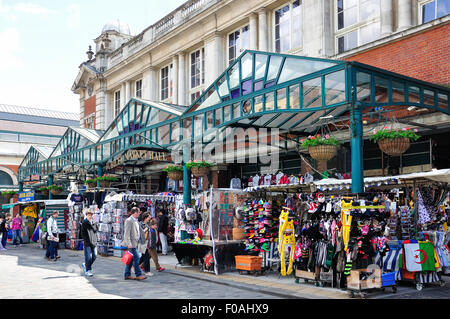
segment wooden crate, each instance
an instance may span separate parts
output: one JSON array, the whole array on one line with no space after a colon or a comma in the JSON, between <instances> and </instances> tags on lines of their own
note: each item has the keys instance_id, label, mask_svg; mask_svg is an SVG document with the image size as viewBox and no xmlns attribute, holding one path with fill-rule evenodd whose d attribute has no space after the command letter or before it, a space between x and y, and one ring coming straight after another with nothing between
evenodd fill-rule
<instances>
[{"instance_id":1,"label":"wooden crate","mask_svg":"<svg viewBox=\"0 0 450 319\"><path fill-rule=\"evenodd\" d=\"M316 280L317 276L317 273L315 272L306 271L302 270L296 269L295 273L295 277L303 279L312 280Z\"/></svg>"},{"instance_id":2,"label":"wooden crate","mask_svg":"<svg viewBox=\"0 0 450 319\"><path fill-rule=\"evenodd\" d=\"M261 270L262 262L262 257L258 256L254 256L238 255L239 256L235 256L236 265L236 269L242 270L253 271L259 271Z\"/></svg>"},{"instance_id":3,"label":"wooden crate","mask_svg":"<svg viewBox=\"0 0 450 319\"><path fill-rule=\"evenodd\" d=\"M361 290L375 288L382 288L381 269L375 269L373 270L373 274L371 278L366 280L360 280L360 273L363 272L368 272L367 269L358 269L356 270L352 270L351 269L350 274L347 278L347 287L351 289L357 290Z\"/></svg>"}]
</instances>

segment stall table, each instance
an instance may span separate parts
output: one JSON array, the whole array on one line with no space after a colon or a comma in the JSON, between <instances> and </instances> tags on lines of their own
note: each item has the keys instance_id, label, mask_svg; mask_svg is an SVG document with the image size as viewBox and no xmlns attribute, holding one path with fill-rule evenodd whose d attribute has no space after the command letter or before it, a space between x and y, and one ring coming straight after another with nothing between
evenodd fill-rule
<instances>
[{"instance_id":1,"label":"stall table","mask_svg":"<svg viewBox=\"0 0 450 319\"><path fill-rule=\"evenodd\" d=\"M238 255L245 254L243 240L230 240L226 241L222 240L214 242L210 240L201 240L197 244L176 242L172 243L172 246L179 264L181 264L183 258L187 257L200 259L201 263L201 271L206 271L204 265L204 258L214 247L216 251L217 270L220 272L235 267L235 256Z\"/></svg>"}]
</instances>

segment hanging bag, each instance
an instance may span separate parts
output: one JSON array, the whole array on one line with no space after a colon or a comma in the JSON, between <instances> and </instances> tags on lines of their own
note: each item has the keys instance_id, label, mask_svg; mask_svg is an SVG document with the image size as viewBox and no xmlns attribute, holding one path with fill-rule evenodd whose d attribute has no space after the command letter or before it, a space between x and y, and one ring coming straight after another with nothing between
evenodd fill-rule
<instances>
[{"instance_id":1,"label":"hanging bag","mask_svg":"<svg viewBox=\"0 0 450 319\"><path fill-rule=\"evenodd\" d=\"M122 263L126 264L124 265L128 265L132 262L133 258L133 255L128 251L126 251L122 257L121 259Z\"/></svg>"}]
</instances>

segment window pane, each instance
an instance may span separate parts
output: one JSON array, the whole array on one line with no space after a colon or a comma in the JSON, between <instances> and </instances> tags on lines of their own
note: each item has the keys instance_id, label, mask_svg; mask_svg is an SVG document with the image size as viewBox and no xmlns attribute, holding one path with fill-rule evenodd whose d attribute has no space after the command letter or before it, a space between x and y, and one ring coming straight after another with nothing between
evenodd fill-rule
<instances>
[{"instance_id":1,"label":"window pane","mask_svg":"<svg viewBox=\"0 0 450 319\"><path fill-rule=\"evenodd\" d=\"M393 81L392 84L392 96L393 102L405 102L405 94L404 83Z\"/></svg>"},{"instance_id":2,"label":"window pane","mask_svg":"<svg viewBox=\"0 0 450 319\"><path fill-rule=\"evenodd\" d=\"M292 48L296 48L302 45L302 34L301 21L302 23L301 16L301 9L300 2L296 0L293 4L292 17Z\"/></svg>"},{"instance_id":3,"label":"window pane","mask_svg":"<svg viewBox=\"0 0 450 319\"><path fill-rule=\"evenodd\" d=\"M231 120L231 116L230 112L231 112L230 110L231 106L225 106L224 109L224 122L229 121Z\"/></svg>"},{"instance_id":4,"label":"window pane","mask_svg":"<svg viewBox=\"0 0 450 319\"><path fill-rule=\"evenodd\" d=\"M408 102L415 103L420 103L420 91L419 87L411 86L409 86L408 93Z\"/></svg>"},{"instance_id":5,"label":"window pane","mask_svg":"<svg viewBox=\"0 0 450 319\"><path fill-rule=\"evenodd\" d=\"M360 4L360 21L363 21L372 18L378 17L380 14L380 0L362 0Z\"/></svg>"},{"instance_id":6,"label":"window pane","mask_svg":"<svg viewBox=\"0 0 450 319\"><path fill-rule=\"evenodd\" d=\"M241 61L242 75L242 79L244 79L252 75L252 54L248 53L242 57Z\"/></svg>"},{"instance_id":7,"label":"window pane","mask_svg":"<svg viewBox=\"0 0 450 319\"><path fill-rule=\"evenodd\" d=\"M230 88L232 89L238 86L239 86L239 63L237 63L228 71Z\"/></svg>"},{"instance_id":8,"label":"window pane","mask_svg":"<svg viewBox=\"0 0 450 319\"><path fill-rule=\"evenodd\" d=\"M338 41L339 53L341 53L345 51L350 50L358 46L358 35L357 31L353 31L339 38Z\"/></svg>"},{"instance_id":9,"label":"window pane","mask_svg":"<svg viewBox=\"0 0 450 319\"><path fill-rule=\"evenodd\" d=\"M434 91L426 90L424 90L424 104L432 106L434 106Z\"/></svg>"},{"instance_id":10,"label":"window pane","mask_svg":"<svg viewBox=\"0 0 450 319\"><path fill-rule=\"evenodd\" d=\"M296 85L290 86L289 89L289 100L290 108L292 109L296 109L300 108L299 97L299 86L297 83Z\"/></svg>"},{"instance_id":11,"label":"window pane","mask_svg":"<svg viewBox=\"0 0 450 319\"><path fill-rule=\"evenodd\" d=\"M388 93L389 81L386 79L379 77L375 76L375 102L378 103L386 103L390 100L388 98Z\"/></svg>"},{"instance_id":12,"label":"window pane","mask_svg":"<svg viewBox=\"0 0 450 319\"><path fill-rule=\"evenodd\" d=\"M378 21L377 23L373 23L360 29L360 33L361 37L360 44L361 45L377 40L380 36L380 24Z\"/></svg>"},{"instance_id":13,"label":"window pane","mask_svg":"<svg viewBox=\"0 0 450 319\"><path fill-rule=\"evenodd\" d=\"M209 129L213 127L213 115L212 111L208 111L206 114L206 121L207 129Z\"/></svg>"},{"instance_id":14,"label":"window pane","mask_svg":"<svg viewBox=\"0 0 450 319\"><path fill-rule=\"evenodd\" d=\"M179 140L180 132L179 122L177 121L178 122L174 122L170 125L172 125L171 139L171 143L180 141Z\"/></svg>"},{"instance_id":15,"label":"window pane","mask_svg":"<svg viewBox=\"0 0 450 319\"><path fill-rule=\"evenodd\" d=\"M219 95L222 97L229 95L228 84L224 75L217 83L217 84L219 88Z\"/></svg>"},{"instance_id":16,"label":"window pane","mask_svg":"<svg viewBox=\"0 0 450 319\"><path fill-rule=\"evenodd\" d=\"M248 94L252 92L252 80L250 79L248 80L243 82L242 85L242 95L244 95Z\"/></svg>"},{"instance_id":17,"label":"window pane","mask_svg":"<svg viewBox=\"0 0 450 319\"><path fill-rule=\"evenodd\" d=\"M422 7L422 22L425 23L435 19L435 3L433 0L432 2L425 4Z\"/></svg>"},{"instance_id":18,"label":"window pane","mask_svg":"<svg viewBox=\"0 0 450 319\"><path fill-rule=\"evenodd\" d=\"M445 110L448 110L448 95L446 94L438 93L438 107Z\"/></svg>"},{"instance_id":19,"label":"window pane","mask_svg":"<svg viewBox=\"0 0 450 319\"><path fill-rule=\"evenodd\" d=\"M188 118L183 120L183 139L188 139L192 137L192 118Z\"/></svg>"},{"instance_id":20,"label":"window pane","mask_svg":"<svg viewBox=\"0 0 450 319\"><path fill-rule=\"evenodd\" d=\"M361 72L357 72L357 99L358 101L369 102L371 101L371 78L370 74L365 73Z\"/></svg>"},{"instance_id":21,"label":"window pane","mask_svg":"<svg viewBox=\"0 0 450 319\"><path fill-rule=\"evenodd\" d=\"M243 102L243 114L246 115L250 114L252 113L251 100L247 100Z\"/></svg>"},{"instance_id":22,"label":"window pane","mask_svg":"<svg viewBox=\"0 0 450 319\"><path fill-rule=\"evenodd\" d=\"M344 28L352 25L356 23L357 23L358 20L357 19L358 15L357 6L344 10L343 14L344 14L343 20L344 18L343 26L344 24Z\"/></svg>"},{"instance_id":23,"label":"window pane","mask_svg":"<svg viewBox=\"0 0 450 319\"><path fill-rule=\"evenodd\" d=\"M241 47L242 50L248 49L249 47L249 26L245 26L242 30Z\"/></svg>"},{"instance_id":24,"label":"window pane","mask_svg":"<svg viewBox=\"0 0 450 319\"><path fill-rule=\"evenodd\" d=\"M265 94L265 110L274 110L274 93L272 92Z\"/></svg>"},{"instance_id":25,"label":"window pane","mask_svg":"<svg viewBox=\"0 0 450 319\"><path fill-rule=\"evenodd\" d=\"M269 81L275 79L277 76L281 65L282 59L282 57L276 56L271 56L270 59L269 68L266 81Z\"/></svg>"},{"instance_id":26,"label":"window pane","mask_svg":"<svg viewBox=\"0 0 450 319\"><path fill-rule=\"evenodd\" d=\"M277 90L277 108L280 109L285 109L287 108L286 93L286 89L279 89L281 90Z\"/></svg>"},{"instance_id":27,"label":"window pane","mask_svg":"<svg viewBox=\"0 0 450 319\"><path fill-rule=\"evenodd\" d=\"M265 74L267 61L267 56L265 55L259 54L255 54L255 80L262 78Z\"/></svg>"},{"instance_id":28,"label":"window pane","mask_svg":"<svg viewBox=\"0 0 450 319\"><path fill-rule=\"evenodd\" d=\"M215 124L213 125L218 126L222 123L222 108L220 108L215 110Z\"/></svg>"},{"instance_id":29,"label":"window pane","mask_svg":"<svg viewBox=\"0 0 450 319\"><path fill-rule=\"evenodd\" d=\"M450 0L438 0L437 5L437 18L440 18L446 15L450 14Z\"/></svg>"},{"instance_id":30,"label":"window pane","mask_svg":"<svg viewBox=\"0 0 450 319\"><path fill-rule=\"evenodd\" d=\"M235 119L241 117L240 110L240 103L236 103L234 104L233 105L233 119Z\"/></svg>"},{"instance_id":31,"label":"window pane","mask_svg":"<svg viewBox=\"0 0 450 319\"><path fill-rule=\"evenodd\" d=\"M199 115L194 117L194 137L197 137L202 135L203 129L203 116L201 115Z\"/></svg>"},{"instance_id":32,"label":"window pane","mask_svg":"<svg viewBox=\"0 0 450 319\"><path fill-rule=\"evenodd\" d=\"M345 101L345 72L346 71L342 70L325 76L325 101L326 105L329 105Z\"/></svg>"},{"instance_id":33,"label":"window pane","mask_svg":"<svg viewBox=\"0 0 450 319\"><path fill-rule=\"evenodd\" d=\"M263 110L263 101L262 96L258 96L254 98L254 106L255 112L262 112Z\"/></svg>"},{"instance_id":34,"label":"window pane","mask_svg":"<svg viewBox=\"0 0 450 319\"><path fill-rule=\"evenodd\" d=\"M320 77L307 81L303 82L303 102L304 108L315 107L319 107L322 105L321 92L321 79Z\"/></svg>"}]
</instances>

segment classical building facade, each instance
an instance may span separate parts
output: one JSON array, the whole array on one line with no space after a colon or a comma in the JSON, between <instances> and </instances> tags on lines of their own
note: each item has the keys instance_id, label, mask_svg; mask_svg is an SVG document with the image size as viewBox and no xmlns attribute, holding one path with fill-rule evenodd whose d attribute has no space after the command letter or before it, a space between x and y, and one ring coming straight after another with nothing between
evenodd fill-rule
<instances>
[{"instance_id":1,"label":"classical building facade","mask_svg":"<svg viewBox=\"0 0 450 319\"><path fill-rule=\"evenodd\" d=\"M226 68L245 49L340 59L362 60L369 64L380 64L387 69L443 85L450 84L448 71L444 74L435 75L428 61L407 61L415 49L425 49L424 59L434 54L433 58L448 58L450 0L303 0L279 1L250 0L246 1L230 0L190 0L137 35L131 35L129 26L119 21L114 21L105 25L101 33L95 40L95 49L88 51L89 60L81 64L79 73L72 87L73 92L80 95L80 127L105 130L124 105L133 97L185 106L190 105ZM403 50L401 40L412 37L420 37L424 34L428 37L441 37L442 41L432 42L434 46L440 42L442 47L434 51L427 41L418 46L413 44L410 51ZM397 46L402 53L391 53L386 50L400 41ZM415 65L413 71L408 67L408 63ZM387 63L385 57L392 58Z\"/></svg>"}]
</instances>

